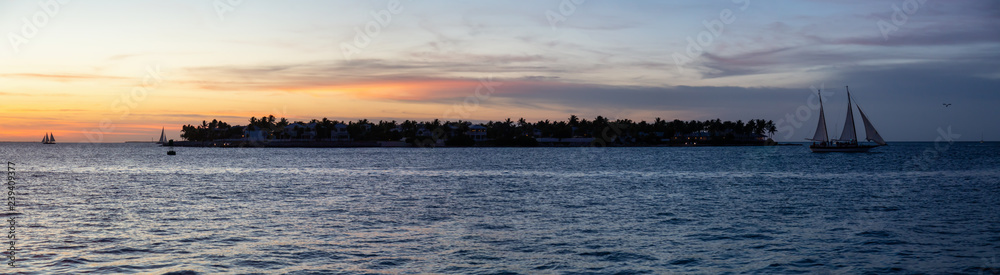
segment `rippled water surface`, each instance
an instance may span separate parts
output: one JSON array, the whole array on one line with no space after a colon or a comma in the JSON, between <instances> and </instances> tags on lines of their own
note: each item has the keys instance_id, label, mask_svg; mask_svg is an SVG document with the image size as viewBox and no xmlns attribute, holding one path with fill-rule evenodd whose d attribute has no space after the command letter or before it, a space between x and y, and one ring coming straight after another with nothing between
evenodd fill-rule
<instances>
[{"instance_id":1,"label":"rippled water surface","mask_svg":"<svg viewBox=\"0 0 1000 275\"><path fill-rule=\"evenodd\" d=\"M969 144L897 143L866 154L813 154L803 147L628 148L311 148L267 149L177 148L178 156L165 156L166 149L149 144L70 144L0 143L0 157L17 165L16 199L20 204L17 226L18 267L0 266L2 273L136 273L211 274L220 273L367 274L398 273L544 274L579 273L902 273L923 272L994 273L1000 271L1000 143Z\"/></svg>"}]
</instances>

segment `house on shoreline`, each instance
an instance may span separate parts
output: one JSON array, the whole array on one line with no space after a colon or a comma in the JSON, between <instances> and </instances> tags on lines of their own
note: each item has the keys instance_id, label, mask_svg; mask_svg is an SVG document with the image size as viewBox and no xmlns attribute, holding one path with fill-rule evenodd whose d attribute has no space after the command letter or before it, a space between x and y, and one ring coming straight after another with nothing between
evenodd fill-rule
<instances>
[{"instance_id":1,"label":"house on shoreline","mask_svg":"<svg viewBox=\"0 0 1000 275\"><path fill-rule=\"evenodd\" d=\"M469 132L468 130L467 135L477 142L482 142L487 140L487 127L480 125L473 125L469 126Z\"/></svg>"},{"instance_id":2,"label":"house on shoreline","mask_svg":"<svg viewBox=\"0 0 1000 275\"><path fill-rule=\"evenodd\" d=\"M347 125L340 123L334 124L334 129L331 129L330 132L331 141L352 141L350 135L350 134L347 130Z\"/></svg>"}]
</instances>

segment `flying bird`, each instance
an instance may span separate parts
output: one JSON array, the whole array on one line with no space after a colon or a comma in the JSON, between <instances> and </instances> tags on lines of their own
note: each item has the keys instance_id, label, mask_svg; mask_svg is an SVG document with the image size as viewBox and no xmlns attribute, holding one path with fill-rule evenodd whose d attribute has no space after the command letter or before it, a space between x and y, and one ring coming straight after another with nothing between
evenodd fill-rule
<instances>
[{"instance_id":1,"label":"flying bird","mask_svg":"<svg viewBox=\"0 0 1000 275\"><path fill-rule=\"evenodd\" d=\"M948 107L952 105L953 104L947 103L942 104L946 107Z\"/></svg>"}]
</instances>

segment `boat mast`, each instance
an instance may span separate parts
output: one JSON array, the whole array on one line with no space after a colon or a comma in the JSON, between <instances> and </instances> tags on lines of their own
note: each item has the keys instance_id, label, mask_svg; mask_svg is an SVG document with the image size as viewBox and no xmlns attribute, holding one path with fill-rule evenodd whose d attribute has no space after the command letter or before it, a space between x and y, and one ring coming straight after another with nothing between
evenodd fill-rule
<instances>
[{"instance_id":1,"label":"boat mast","mask_svg":"<svg viewBox=\"0 0 1000 275\"><path fill-rule=\"evenodd\" d=\"M849 89L846 85L848 96L848 105L847 116L845 122L845 126L839 139L839 140L844 141L853 141L857 140L856 130L855 125L855 121L853 115L853 111Z\"/></svg>"}]
</instances>

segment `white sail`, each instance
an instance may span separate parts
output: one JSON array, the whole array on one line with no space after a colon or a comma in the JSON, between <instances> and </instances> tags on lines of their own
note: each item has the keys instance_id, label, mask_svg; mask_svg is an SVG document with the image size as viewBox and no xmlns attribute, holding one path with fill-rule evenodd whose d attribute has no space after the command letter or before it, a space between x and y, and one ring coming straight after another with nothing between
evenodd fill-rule
<instances>
[{"instance_id":1,"label":"white sail","mask_svg":"<svg viewBox=\"0 0 1000 275\"><path fill-rule=\"evenodd\" d=\"M866 140L875 142L880 145L886 145L886 143L871 123L859 106L859 112L862 118L866 133Z\"/></svg>"},{"instance_id":2,"label":"white sail","mask_svg":"<svg viewBox=\"0 0 1000 275\"><path fill-rule=\"evenodd\" d=\"M161 135L159 139L158 143L163 144L167 143L166 136L165 138L165 133L163 128L161 128Z\"/></svg>"},{"instance_id":3,"label":"white sail","mask_svg":"<svg viewBox=\"0 0 1000 275\"><path fill-rule=\"evenodd\" d=\"M813 138L808 140L823 142L825 142L829 140L827 132L827 128L824 111L822 103L822 98L820 95L820 106L821 104L820 111L819 120L817 128Z\"/></svg>"},{"instance_id":4,"label":"white sail","mask_svg":"<svg viewBox=\"0 0 1000 275\"><path fill-rule=\"evenodd\" d=\"M855 124L849 91L848 92L848 108L847 115L844 128L840 136L839 141L853 141L857 140L857 137L855 128Z\"/></svg>"}]
</instances>

